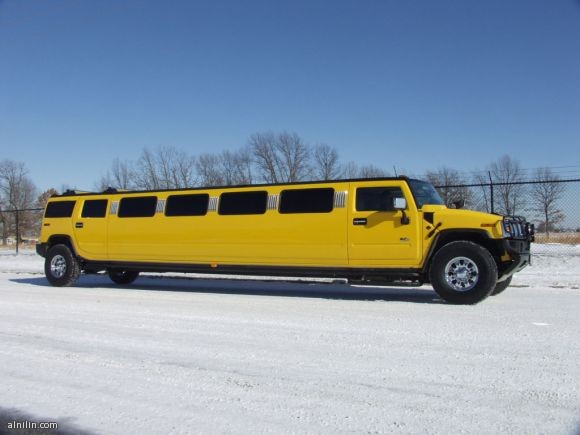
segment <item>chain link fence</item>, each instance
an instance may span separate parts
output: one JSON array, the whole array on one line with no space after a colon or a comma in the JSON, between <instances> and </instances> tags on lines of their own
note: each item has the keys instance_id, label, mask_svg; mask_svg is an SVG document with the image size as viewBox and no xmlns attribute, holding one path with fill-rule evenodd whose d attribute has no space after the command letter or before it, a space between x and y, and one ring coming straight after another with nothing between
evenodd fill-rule
<instances>
[{"instance_id":1,"label":"chain link fence","mask_svg":"<svg viewBox=\"0 0 580 435\"><path fill-rule=\"evenodd\" d=\"M26 209L16 209L0 210L0 244L2 248L9 249L14 249L17 254L21 246L28 248L34 247L40 233L44 208L28 208Z\"/></svg>"},{"instance_id":2,"label":"chain link fence","mask_svg":"<svg viewBox=\"0 0 580 435\"><path fill-rule=\"evenodd\" d=\"M507 215L523 216L530 222L534 223L536 230L536 242L533 249L537 252L570 255L580 255L580 193L580 179L568 180L531 181L508 183L488 183L435 186L448 207L458 207L464 201L464 208Z\"/></svg>"}]
</instances>

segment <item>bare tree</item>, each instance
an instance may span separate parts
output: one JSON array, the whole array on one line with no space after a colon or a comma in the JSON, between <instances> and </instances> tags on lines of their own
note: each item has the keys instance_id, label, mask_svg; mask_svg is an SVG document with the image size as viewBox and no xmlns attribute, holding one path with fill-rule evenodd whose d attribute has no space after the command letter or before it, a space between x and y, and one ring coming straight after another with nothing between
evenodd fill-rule
<instances>
[{"instance_id":1,"label":"bare tree","mask_svg":"<svg viewBox=\"0 0 580 435\"><path fill-rule=\"evenodd\" d=\"M308 176L310 172L309 161L310 155L310 151L308 147L296 133L292 133L284 132L279 135L276 142L276 148L279 155L281 164L279 170L283 182L296 182L305 180Z\"/></svg>"},{"instance_id":2,"label":"bare tree","mask_svg":"<svg viewBox=\"0 0 580 435\"><path fill-rule=\"evenodd\" d=\"M256 133L251 136L248 141L248 145L252 151L253 158L260 176L265 182L272 183L276 183L281 182L279 171L280 162L276 150L276 139L274 134L270 132L265 133Z\"/></svg>"},{"instance_id":3,"label":"bare tree","mask_svg":"<svg viewBox=\"0 0 580 435\"><path fill-rule=\"evenodd\" d=\"M225 181L220 166L221 165L219 156L214 154L202 154L197 159L195 165L199 181L202 186L221 186L225 184Z\"/></svg>"},{"instance_id":4,"label":"bare tree","mask_svg":"<svg viewBox=\"0 0 580 435\"><path fill-rule=\"evenodd\" d=\"M345 164L342 164L339 166L340 170L340 176L346 179L369 178L374 178L389 177L392 175L388 172L372 164L360 166L356 163L351 161Z\"/></svg>"},{"instance_id":5,"label":"bare tree","mask_svg":"<svg viewBox=\"0 0 580 435\"><path fill-rule=\"evenodd\" d=\"M23 163L10 160L4 160L0 162L0 205L2 210L20 210L33 208L36 195L36 188L34 184L28 177L28 171ZM2 223L2 243L5 245L9 236L16 233L16 216L14 211L10 213L3 211L0 214L0 223ZM23 231L30 231L33 226L33 218L30 211L25 211L19 214L19 222Z\"/></svg>"},{"instance_id":6,"label":"bare tree","mask_svg":"<svg viewBox=\"0 0 580 435\"><path fill-rule=\"evenodd\" d=\"M111 168L101 179L98 186L98 190L104 190L111 187L127 190L135 189L135 182L136 174L131 161L122 161L116 157L113 161Z\"/></svg>"},{"instance_id":7,"label":"bare tree","mask_svg":"<svg viewBox=\"0 0 580 435\"><path fill-rule=\"evenodd\" d=\"M360 173L360 169L356 163L351 161L347 163L340 166L340 171L343 177L347 179L353 179L358 178Z\"/></svg>"},{"instance_id":8,"label":"bare tree","mask_svg":"<svg viewBox=\"0 0 580 435\"><path fill-rule=\"evenodd\" d=\"M111 170L111 175L114 182L114 186L118 188L122 189L131 190L134 186L134 180L135 174L131 162L127 161L121 161L120 159L116 158L113 162Z\"/></svg>"},{"instance_id":9,"label":"bare tree","mask_svg":"<svg viewBox=\"0 0 580 435\"><path fill-rule=\"evenodd\" d=\"M471 205L472 201L472 194L470 188L465 186L467 183L465 179L457 170L446 167L442 167L435 171L428 171L425 176L428 181L436 187L444 202L450 208L455 202L463 199L467 205Z\"/></svg>"},{"instance_id":10,"label":"bare tree","mask_svg":"<svg viewBox=\"0 0 580 435\"><path fill-rule=\"evenodd\" d=\"M265 182L272 183L293 182L305 180L308 176L310 172L309 162L310 152L309 148L297 134L285 132L278 135L269 132L267 133L257 133L251 136L248 142L251 149L257 169L261 177Z\"/></svg>"},{"instance_id":11,"label":"bare tree","mask_svg":"<svg viewBox=\"0 0 580 435\"><path fill-rule=\"evenodd\" d=\"M53 196L58 194L55 188L51 188L39 194L33 206L38 210L31 212L30 217L29 229L33 235L39 235L41 229L43 212L49 199Z\"/></svg>"},{"instance_id":12,"label":"bare tree","mask_svg":"<svg viewBox=\"0 0 580 435\"><path fill-rule=\"evenodd\" d=\"M359 168L358 175L359 178L372 178L389 177L390 173L372 164L368 164Z\"/></svg>"},{"instance_id":13,"label":"bare tree","mask_svg":"<svg viewBox=\"0 0 580 435\"><path fill-rule=\"evenodd\" d=\"M251 184L253 180L252 159L250 150L246 147L236 151L223 151L218 157L219 162L218 169L219 169L223 180L223 184L230 186L233 185L238 185Z\"/></svg>"},{"instance_id":14,"label":"bare tree","mask_svg":"<svg viewBox=\"0 0 580 435\"><path fill-rule=\"evenodd\" d=\"M154 153L145 148L142 152L137 162L135 180L136 187L147 190L160 189L162 185L161 182L161 178Z\"/></svg>"},{"instance_id":15,"label":"bare tree","mask_svg":"<svg viewBox=\"0 0 580 435\"><path fill-rule=\"evenodd\" d=\"M523 179L523 173L517 160L513 159L509 155L505 155L490 164L489 169L494 183L499 183L493 188L495 189L499 212L505 215L514 215L519 211L523 209L524 203L524 189L523 185L519 184Z\"/></svg>"},{"instance_id":16,"label":"bare tree","mask_svg":"<svg viewBox=\"0 0 580 435\"><path fill-rule=\"evenodd\" d=\"M237 184L250 184L254 182L254 172L253 161L251 151L248 146L244 146L236 152L236 159L238 163L237 176Z\"/></svg>"},{"instance_id":17,"label":"bare tree","mask_svg":"<svg viewBox=\"0 0 580 435\"><path fill-rule=\"evenodd\" d=\"M58 193L56 189L52 188L50 188L39 195L36 201L35 207L43 209L45 208L48 201L51 197L57 195Z\"/></svg>"},{"instance_id":18,"label":"bare tree","mask_svg":"<svg viewBox=\"0 0 580 435\"><path fill-rule=\"evenodd\" d=\"M339 161L339 155L336 149L326 144L319 144L314 147L313 156L313 175L315 179L322 180L334 180L342 177L342 173Z\"/></svg>"},{"instance_id":19,"label":"bare tree","mask_svg":"<svg viewBox=\"0 0 580 435\"><path fill-rule=\"evenodd\" d=\"M533 176L536 183L531 185L531 195L533 203L533 211L537 212L542 217L537 230L546 232L548 237L556 224L564 220L565 216L563 212L559 209L557 204L565 190L565 185L559 182L560 178L548 168L538 168Z\"/></svg>"},{"instance_id":20,"label":"bare tree","mask_svg":"<svg viewBox=\"0 0 580 435\"><path fill-rule=\"evenodd\" d=\"M170 166L170 172L171 188L185 188L195 186L198 181L196 175L195 167L196 160L195 158L182 151L175 151L172 163Z\"/></svg>"},{"instance_id":21,"label":"bare tree","mask_svg":"<svg viewBox=\"0 0 580 435\"><path fill-rule=\"evenodd\" d=\"M143 150L136 164L134 179L135 187L150 190L178 188L184 188L195 184L195 159L184 152L179 150L174 147L161 147L153 151L146 149Z\"/></svg>"}]
</instances>

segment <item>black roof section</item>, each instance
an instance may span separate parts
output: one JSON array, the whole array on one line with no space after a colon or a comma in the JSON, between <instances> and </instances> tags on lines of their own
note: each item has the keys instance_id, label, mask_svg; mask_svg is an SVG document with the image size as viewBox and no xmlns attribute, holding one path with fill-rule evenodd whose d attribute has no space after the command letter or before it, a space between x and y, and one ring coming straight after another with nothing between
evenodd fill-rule
<instances>
[{"instance_id":1,"label":"black roof section","mask_svg":"<svg viewBox=\"0 0 580 435\"><path fill-rule=\"evenodd\" d=\"M109 187L102 192L92 192L72 190L68 190L59 195L53 195L52 198L57 198L75 196L92 196L118 194L118 195L173 192L186 191L201 191L246 188L254 188L280 186L297 186L317 184L330 184L337 183L360 182L386 181L415 180L403 175L396 177L355 178L347 179L327 180L305 181L298 182L278 183L247 184L241 185L213 186L177 188L173 189L139 190L126 190Z\"/></svg>"}]
</instances>

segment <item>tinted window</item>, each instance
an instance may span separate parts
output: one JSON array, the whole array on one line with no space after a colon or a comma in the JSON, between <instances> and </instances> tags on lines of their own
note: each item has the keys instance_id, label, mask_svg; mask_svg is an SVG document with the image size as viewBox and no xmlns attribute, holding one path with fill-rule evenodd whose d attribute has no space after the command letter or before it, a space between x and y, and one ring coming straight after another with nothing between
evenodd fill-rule
<instances>
[{"instance_id":1,"label":"tinted window","mask_svg":"<svg viewBox=\"0 0 580 435\"><path fill-rule=\"evenodd\" d=\"M120 200L118 216L122 218L133 217L153 217L156 211L157 198L154 195L149 197L133 197L123 198Z\"/></svg>"},{"instance_id":2,"label":"tinted window","mask_svg":"<svg viewBox=\"0 0 580 435\"><path fill-rule=\"evenodd\" d=\"M255 191L251 192L241 192L223 193L220 197L218 214L222 215L237 215L260 214L264 214L266 211L268 195L266 191Z\"/></svg>"},{"instance_id":3,"label":"tinted window","mask_svg":"<svg viewBox=\"0 0 580 435\"><path fill-rule=\"evenodd\" d=\"M312 189L301 189L285 190L281 192L279 209L280 213L327 213L333 211L334 199L334 189L330 188L314 188Z\"/></svg>"},{"instance_id":4,"label":"tinted window","mask_svg":"<svg viewBox=\"0 0 580 435\"><path fill-rule=\"evenodd\" d=\"M356 195L356 207L357 211L394 211L394 198L405 198L400 187L370 187L368 188L358 188Z\"/></svg>"},{"instance_id":5,"label":"tinted window","mask_svg":"<svg viewBox=\"0 0 580 435\"><path fill-rule=\"evenodd\" d=\"M45 218L67 218L72 216L73 211L76 201L60 201L56 202L48 202L45 213Z\"/></svg>"},{"instance_id":6,"label":"tinted window","mask_svg":"<svg viewBox=\"0 0 580 435\"><path fill-rule=\"evenodd\" d=\"M102 200L88 200L84 202L82 213L82 218L102 218L106 216L108 200L104 199Z\"/></svg>"},{"instance_id":7,"label":"tinted window","mask_svg":"<svg viewBox=\"0 0 580 435\"><path fill-rule=\"evenodd\" d=\"M201 216L207 213L209 198L209 194L187 194L185 195L173 195L168 197L165 212L166 216Z\"/></svg>"}]
</instances>

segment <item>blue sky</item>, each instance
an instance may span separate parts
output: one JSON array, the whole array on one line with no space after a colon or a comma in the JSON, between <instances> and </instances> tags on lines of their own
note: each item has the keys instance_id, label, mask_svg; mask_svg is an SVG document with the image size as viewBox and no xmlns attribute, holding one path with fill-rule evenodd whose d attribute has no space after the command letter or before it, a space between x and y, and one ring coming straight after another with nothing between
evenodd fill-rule
<instances>
[{"instance_id":1,"label":"blue sky","mask_svg":"<svg viewBox=\"0 0 580 435\"><path fill-rule=\"evenodd\" d=\"M35 183L42 189L66 185L91 189L115 158L135 159L144 147L175 146L194 154L238 148L253 132L293 130L310 143L327 143L338 148L342 159L417 174L443 166L469 171L482 168L506 152L518 159L524 167L580 165L580 0L456 0L292 1L0 0L0 157L26 162Z\"/></svg>"}]
</instances>

